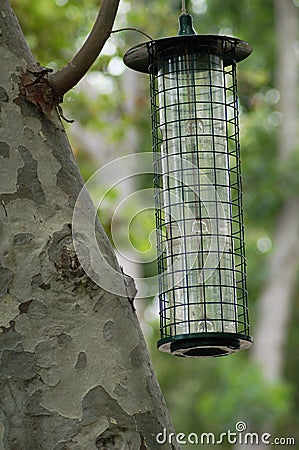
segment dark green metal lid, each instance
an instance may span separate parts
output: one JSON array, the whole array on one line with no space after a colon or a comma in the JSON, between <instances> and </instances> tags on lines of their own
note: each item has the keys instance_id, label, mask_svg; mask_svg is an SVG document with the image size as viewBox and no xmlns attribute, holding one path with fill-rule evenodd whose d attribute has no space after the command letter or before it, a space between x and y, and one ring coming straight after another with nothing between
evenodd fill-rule
<instances>
[{"instance_id":1,"label":"dark green metal lid","mask_svg":"<svg viewBox=\"0 0 299 450\"><path fill-rule=\"evenodd\" d=\"M154 57L158 60L160 55L174 55L183 54L189 51L195 52L210 53L217 55L223 58L224 66L232 65L235 62L241 61L250 55L252 48L248 43L239 39L232 37L216 35L208 35L184 34L178 36L163 38L140 44L128 50L124 56L124 63L131 69L144 73L150 73L157 70L150 65Z\"/></svg>"}]
</instances>

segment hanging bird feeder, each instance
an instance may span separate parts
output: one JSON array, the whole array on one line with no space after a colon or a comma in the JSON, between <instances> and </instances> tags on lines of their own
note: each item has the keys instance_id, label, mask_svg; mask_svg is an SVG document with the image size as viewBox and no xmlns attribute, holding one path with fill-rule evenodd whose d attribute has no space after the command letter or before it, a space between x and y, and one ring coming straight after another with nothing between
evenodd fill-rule
<instances>
[{"instance_id":1,"label":"hanging bird feeder","mask_svg":"<svg viewBox=\"0 0 299 450\"><path fill-rule=\"evenodd\" d=\"M125 53L124 62L130 68L150 75L152 133L154 157L154 177L158 259L161 338L158 342L158 349L180 356L191 357L217 356L226 355L249 347L252 342L249 332L246 280L239 145L239 127L236 70L236 63L246 58L252 50L248 43L232 37L213 35L197 35L193 29L191 16L184 12L179 19L179 36L154 40L135 46Z\"/></svg>"}]
</instances>

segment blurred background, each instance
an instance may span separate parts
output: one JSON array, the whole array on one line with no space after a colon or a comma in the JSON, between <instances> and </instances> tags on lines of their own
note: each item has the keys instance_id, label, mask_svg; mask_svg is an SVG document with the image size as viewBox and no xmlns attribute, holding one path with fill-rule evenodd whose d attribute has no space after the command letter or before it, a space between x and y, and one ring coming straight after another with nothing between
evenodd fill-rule
<instances>
[{"instance_id":1,"label":"blurred background","mask_svg":"<svg viewBox=\"0 0 299 450\"><path fill-rule=\"evenodd\" d=\"M188 0L186 5L198 33L231 35L248 41L253 47L253 54L238 65L241 136L241 151L244 197L245 226L251 330L255 343L251 350L223 358L192 360L178 358L156 351L156 344L159 334L157 298L137 299L138 314L151 353L154 366L177 432L192 433L235 431L237 421L245 421L249 430L257 433L268 432L277 437L298 437L299 426L299 270L299 163L298 118L299 0ZM123 54L130 47L147 39L135 31L123 31L112 35L92 69L76 88L66 95L62 106L65 117L75 120L72 124L64 124L85 180L111 160L136 152L150 152L151 145L148 77L126 69L122 61ZM91 28L99 7L98 0L44 0L40 2L29 0L11 0L31 50L41 64L56 70L66 64L81 45ZM129 202L114 215L118 205L134 192L152 187L152 175L143 175L129 179L123 184L112 188L101 184L93 186L91 194L95 200L105 195L99 213L100 220L112 242L111 223L118 242L116 250L126 273L136 277L151 277L156 275L155 249L153 245L154 213L151 207L136 215ZM121 0L115 28L135 27L155 38L177 35L177 20L181 10L181 2L177 0ZM223 449L242 449L242 445L222 442ZM134 249L140 254L135 263Z\"/></svg>"}]
</instances>

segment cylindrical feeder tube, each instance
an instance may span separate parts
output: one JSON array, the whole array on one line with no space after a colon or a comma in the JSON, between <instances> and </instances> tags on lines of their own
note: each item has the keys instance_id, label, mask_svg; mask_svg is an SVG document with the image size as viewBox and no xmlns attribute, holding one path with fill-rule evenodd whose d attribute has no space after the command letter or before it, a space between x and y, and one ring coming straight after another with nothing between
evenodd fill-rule
<instances>
[{"instance_id":1,"label":"cylindrical feeder tube","mask_svg":"<svg viewBox=\"0 0 299 450\"><path fill-rule=\"evenodd\" d=\"M161 337L158 343L159 349L181 356L216 356L225 355L250 346L252 341L249 332L247 301L246 276L239 145L239 126L236 81L236 63L250 54L251 50L249 45L237 39L220 36L189 35L162 39L138 46L126 53L125 60L127 66L150 73L152 130L155 174L154 178L157 234Z\"/></svg>"}]
</instances>

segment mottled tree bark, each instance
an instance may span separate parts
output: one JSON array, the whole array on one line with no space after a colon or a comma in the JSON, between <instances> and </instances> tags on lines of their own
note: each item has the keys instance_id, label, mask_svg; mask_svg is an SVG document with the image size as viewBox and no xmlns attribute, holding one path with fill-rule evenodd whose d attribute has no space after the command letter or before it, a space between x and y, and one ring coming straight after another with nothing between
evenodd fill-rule
<instances>
[{"instance_id":1,"label":"mottled tree bark","mask_svg":"<svg viewBox=\"0 0 299 450\"><path fill-rule=\"evenodd\" d=\"M111 294L95 284L83 271L74 250L72 239L72 218L74 205L83 183L64 131L56 112L45 114L40 107L29 102L22 87L23 74L29 69L34 70L35 62L25 43L17 22L7 0L2 0L0 7L0 285L0 450L33 450L156 449L155 435L164 428L173 429L150 362L149 355L134 312L126 296L121 275L113 251L100 225L96 224L98 244L109 263L120 274L111 280L111 285L119 284L118 292L124 291L124 296ZM158 448L167 449L178 447L166 444Z\"/></svg>"}]
</instances>

